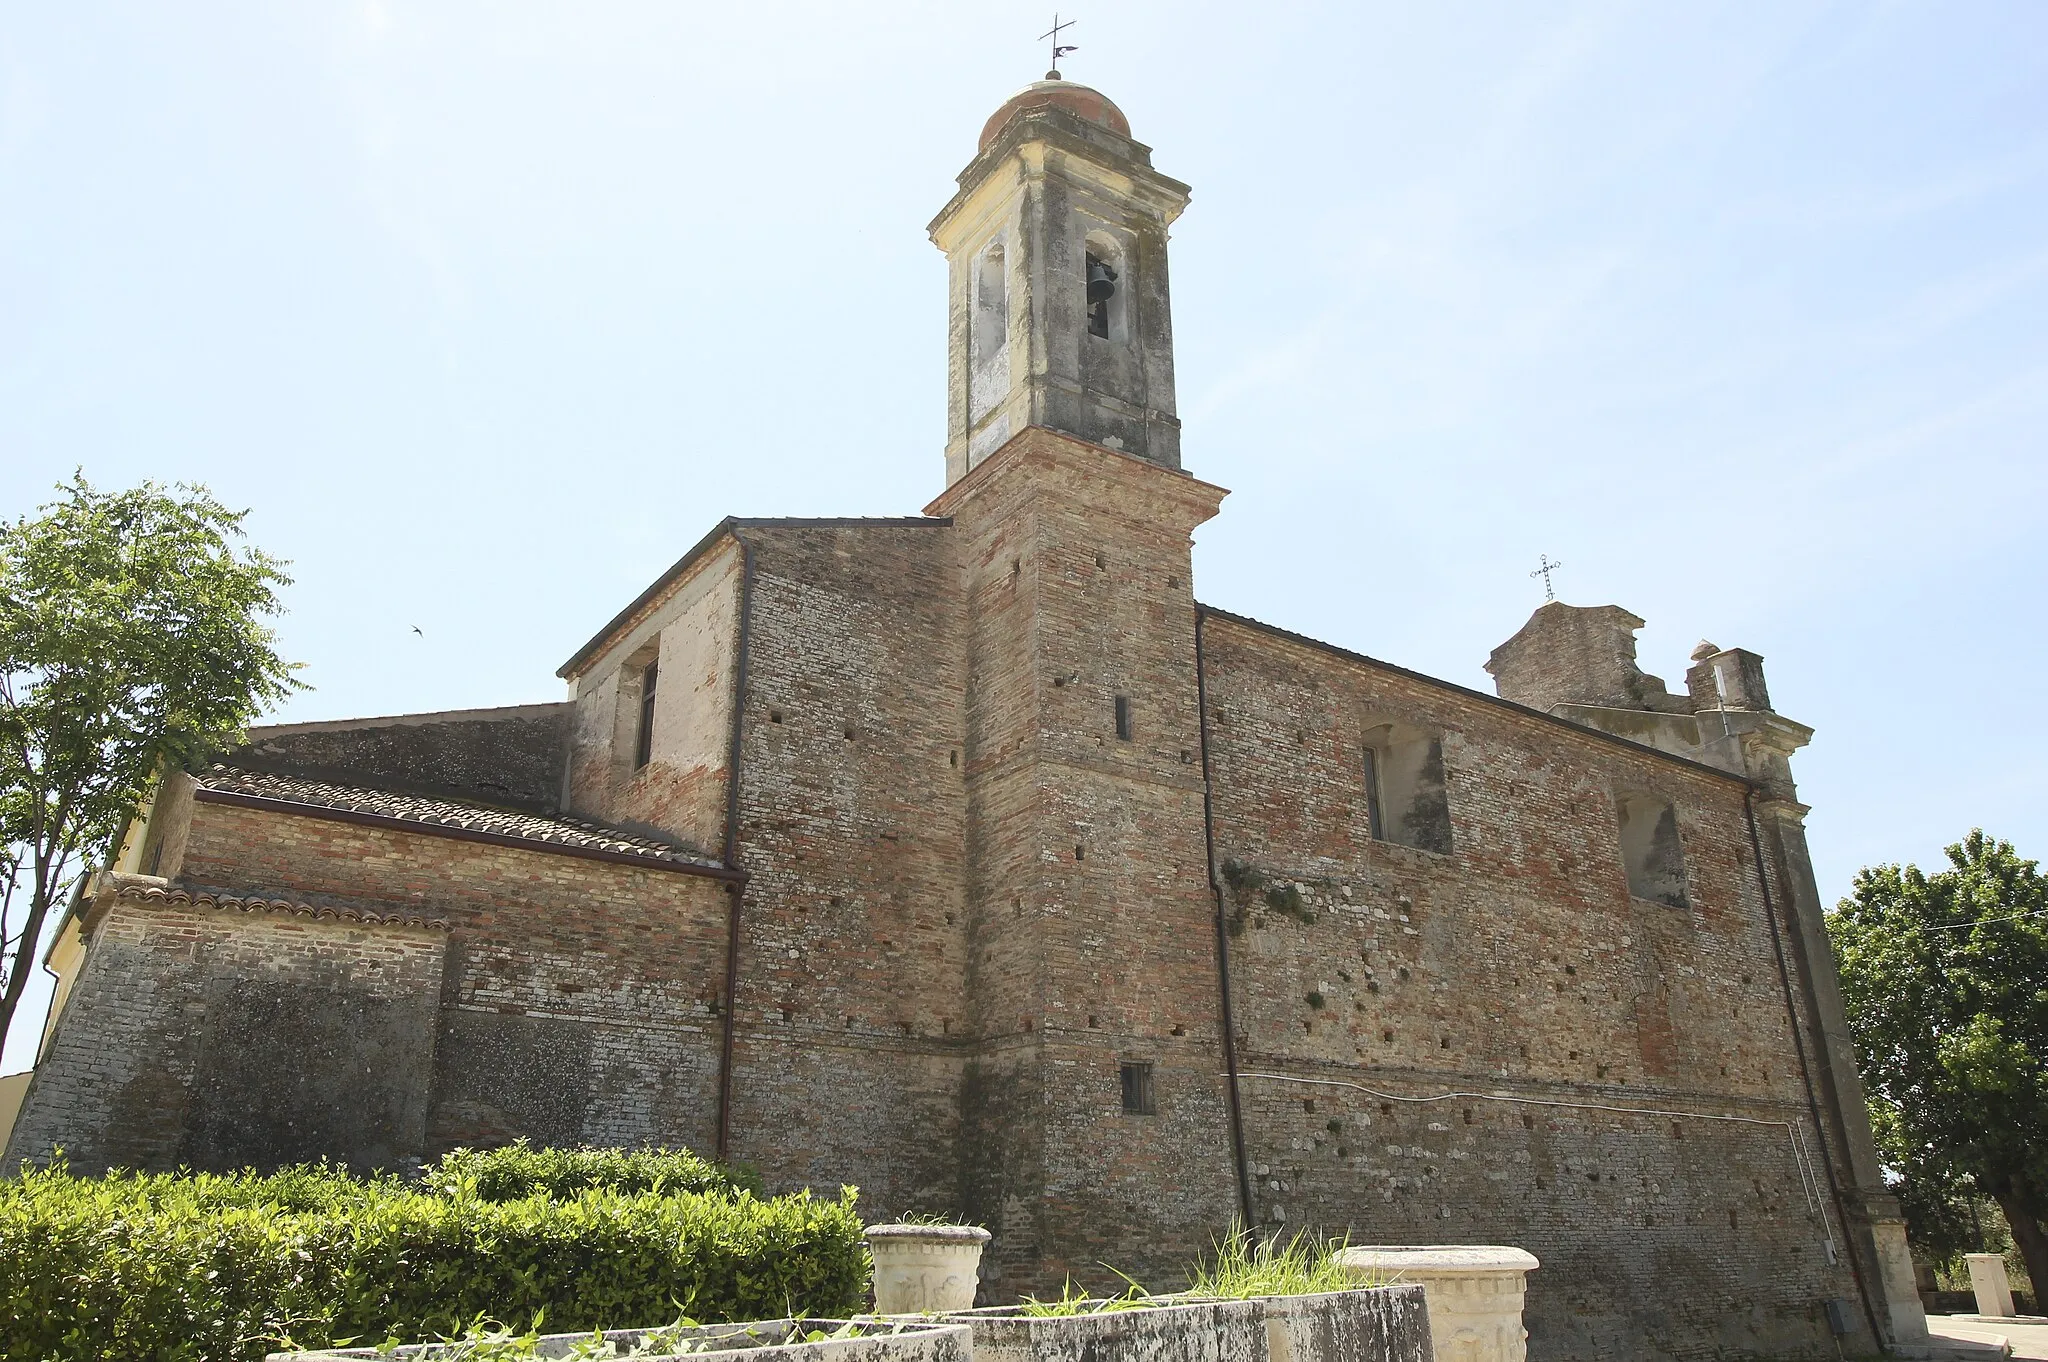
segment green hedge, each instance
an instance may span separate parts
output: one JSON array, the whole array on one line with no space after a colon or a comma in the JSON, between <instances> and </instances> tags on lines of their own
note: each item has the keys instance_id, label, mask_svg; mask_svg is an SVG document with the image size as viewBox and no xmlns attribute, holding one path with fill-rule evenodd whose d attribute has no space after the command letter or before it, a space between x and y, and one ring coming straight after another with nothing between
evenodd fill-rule
<instances>
[{"instance_id":1,"label":"green hedge","mask_svg":"<svg viewBox=\"0 0 2048 1362\"><path fill-rule=\"evenodd\" d=\"M580 1149L534 1148L524 1141L491 1150L455 1150L426 1172L422 1185L445 1196L465 1192L490 1201L514 1201L540 1192L560 1199L590 1187L602 1187L626 1193L749 1192L760 1196L762 1188L758 1173L747 1167L715 1164L687 1150L586 1148Z\"/></svg>"},{"instance_id":2,"label":"green hedge","mask_svg":"<svg viewBox=\"0 0 2048 1362\"><path fill-rule=\"evenodd\" d=\"M628 1190L602 1185L606 1155L568 1155L569 1164L548 1163L549 1151L528 1151L561 1175L535 1176L533 1194L501 1201L479 1193L480 1183L504 1192L519 1181L451 1172L449 1165L490 1158L464 1154L442 1163L420 1184L354 1179L335 1169L301 1167L270 1176L132 1175L80 1178L58 1168L0 1180L0 1357L11 1359L157 1359L163 1362L248 1362L289 1340L300 1346L455 1334L481 1314L520 1324L543 1312L550 1330L648 1326L688 1315L706 1321L850 1313L864 1301L867 1267L852 1188L833 1201L800 1195L764 1200L743 1189L641 1190L639 1173L616 1170ZM582 1156L588 1177L560 1171Z\"/></svg>"}]
</instances>

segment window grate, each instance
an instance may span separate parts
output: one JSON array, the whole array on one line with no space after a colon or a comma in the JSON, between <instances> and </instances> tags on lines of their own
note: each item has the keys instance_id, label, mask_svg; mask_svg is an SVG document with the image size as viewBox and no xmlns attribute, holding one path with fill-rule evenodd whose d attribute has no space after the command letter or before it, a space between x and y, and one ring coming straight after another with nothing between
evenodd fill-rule
<instances>
[{"instance_id":1,"label":"window grate","mask_svg":"<svg viewBox=\"0 0 2048 1362\"><path fill-rule=\"evenodd\" d=\"M1156 1114L1154 1079L1154 1064L1148 1061L1131 1061L1120 1064L1122 1106L1125 1113L1140 1115Z\"/></svg>"}]
</instances>

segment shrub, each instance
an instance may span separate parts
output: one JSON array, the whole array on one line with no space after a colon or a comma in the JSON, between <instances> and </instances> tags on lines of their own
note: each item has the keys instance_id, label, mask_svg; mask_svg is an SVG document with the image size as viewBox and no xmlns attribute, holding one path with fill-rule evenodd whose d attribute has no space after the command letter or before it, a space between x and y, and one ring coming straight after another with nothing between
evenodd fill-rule
<instances>
[{"instance_id":1,"label":"shrub","mask_svg":"<svg viewBox=\"0 0 2048 1362\"><path fill-rule=\"evenodd\" d=\"M550 1330L659 1325L684 1314L707 1321L850 1313L862 1303L867 1265L852 1188L833 1201L802 1194L763 1201L745 1190L623 1190L599 1185L492 1200L457 1176L414 1187L386 1177L360 1181L326 1167L291 1169L273 1176L137 1175L77 1178L60 1167L0 1182L0 1357L33 1359L156 1359L162 1362L252 1362L274 1347L456 1334L483 1314L521 1323L543 1315Z\"/></svg>"},{"instance_id":2,"label":"shrub","mask_svg":"<svg viewBox=\"0 0 2048 1362\"><path fill-rule=\"evenodd\" d=\"M424 1174L422 1185L445 1196L465 1192L488 1201L510 1201L541 1193L560 1200L588 1188L604 1188L625 1193L675 1194L680 1193L748 1192L758 1196L763 1189L757 1172L747 1167L718 1165L684 1149L534 1148L524 1140L492 1150L454 1150Z\"/></svg>"}]
</instances>

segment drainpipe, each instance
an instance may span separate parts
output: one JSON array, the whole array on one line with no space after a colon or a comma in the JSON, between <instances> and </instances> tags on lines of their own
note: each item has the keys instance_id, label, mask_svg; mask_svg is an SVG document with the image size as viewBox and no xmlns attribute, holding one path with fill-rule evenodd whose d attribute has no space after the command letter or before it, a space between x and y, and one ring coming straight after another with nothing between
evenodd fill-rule
<instances>
[{"instance_id":1,"label":"drainpipe","mask_svg":"<svg viewBox=\"0 0 2048 1362\"><path fill-rule=\"evenodd\" d=\"M1227 917L1223 886L1219 878L1216 860L1204 643L1205 610L1197 603L1195 625L1195 655L1198 689L1198 724L1203 781L1203 816L1208 878L1216 908L1214 919L1220 993L1222 1037L1227 1077L1226 1093L1238 1194L1240 1223L1247 1234L1254 1228L1253 1203L1242 1112L1239 1071L1232 1002Z\"/></svg>"},{"instance_id":2,"label":"drainpipe","mask_svg":"<svg viewBox=\"0 0 2048 1362\"><path fill-rule=\"evenodd\" d=\"M728 773L722 862L727 869L738 871L741 762L747 699L755 557L752 545L734 529L733 536L742 551L742 574L727 769ZM729 1155L741 919L745 880L735 880L727 885L728 903L724 996L717 1105L715 1156L722 1163Z\"/></svg>"},{"instance_id":3,"label":"drainpipe","mask_svg":"<svg viewBox=\"0 0 2048 1362\"><path fill-rule=\"evenodd\" d=\"M1802 1084L1818 1141L1818 1152L1844 1234L1843 1249L1876 1343L1881 1346L1886 1342L1850 1231L1850 1221L1830 1150L1827 1130L1816 1095L1789 972L1783 940L1754 809L1754 784L1745 788L1745 816L1767 919L1770 925L1776 963L1802 1077ZM1808 1007L1818 1026L1820 1008L1809 977L1805 991Z\"/></svg>"}]
</instances>

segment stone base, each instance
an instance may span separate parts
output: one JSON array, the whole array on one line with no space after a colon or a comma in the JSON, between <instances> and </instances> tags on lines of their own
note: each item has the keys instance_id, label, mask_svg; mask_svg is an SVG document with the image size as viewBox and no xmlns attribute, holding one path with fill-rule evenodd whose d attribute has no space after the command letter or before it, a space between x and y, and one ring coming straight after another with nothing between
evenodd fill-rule
<instances>
[{"instance_id":1,"label":"stone base","mask_svg":"<svg viewBox=\"0 0 2048 1362\"><path fill-rule=\"evenodd\" d=\"M1367 1246L1342 1250L1335 1256L1338 1264L1357 1278L1419 1283L1424 1287L1436 1362L1525 1362L1527 1333L1522 1321L1526 1273L1540 1266L1535 1256L1513 1246Z\"/></svg>"}]
</instances>

